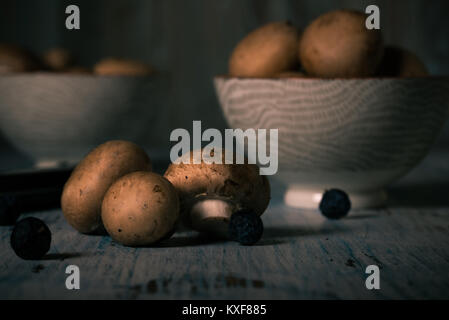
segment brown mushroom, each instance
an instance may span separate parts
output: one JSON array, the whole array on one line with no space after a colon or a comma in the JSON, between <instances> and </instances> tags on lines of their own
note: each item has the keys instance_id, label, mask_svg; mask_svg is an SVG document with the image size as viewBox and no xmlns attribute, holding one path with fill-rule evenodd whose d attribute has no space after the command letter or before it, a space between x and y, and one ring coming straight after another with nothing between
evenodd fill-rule
<instances>
[{"instance_id":1,"label":"brown mushroom","mask_svg":"<svg viewBox=\"0 0 449 320\"><path fill-rule=\"evenodd\" d=\"M187 155L182 157L175 163L171 164L164 175L176 188L180 197L181 218L186 225L198 231L224 237L228 235L228 224L233 214L241 210L249 211L260 217L266 209L270 200L270 186L267 177L259 174L259 169L257 165L249 164L245 160L245 164L225 164L225 151L222 152L222 164L206 163L201 156L201 164L193 164L193 158L201 155L203 151L194 151ZM190 160L188 165L179 161Z\"/></svg>"},{"instance_id":2,"label":"brown mushroom","mask_svg":"<svg viewBox=\"0 0 449 320\"><path fill-rule=\"evenodd\" d=\"M94 67L94 73L98 75L105 76L146 76L150 75L154 73L154 69L150 66L144 63L137 61L127 59L115 58L107 58L97 63Z\"/></svg>"},{"instance_id":3,"label":"brown mushroom","mask_svg":"<svg viewBox=\"0 0 449 320\"><path fill-rule=\"evenodd\" d=\"M405 49L399 47L389 46L385 48L385 54L378 72L380 76L395 77L424 77L429 75L428 71L424 63L413 53Z\"/></svg>"},{"instance_id":4,"label":"brown mushroom","mask_svg":"<svg viewBox=\"0 0 449 320\"><path fill-rule=\"evenodd\" d=\"M28 51L18 46L9 44L0 44L0 74L5 73L27 72L39 70L42 66L38 58Z\"/></svg>"},{"instance_id":5,"label":"brown mushroom","mask_svg":"<svg viewBox=\"0 0 449 320\"><path fill-rule=\"evenodd\" d=\"M176 190L168 180L157 174L149 172L135 172L124 176L116 181L107 191L102 204L101 216L105 227L111 237L116 241L127 246L144 246L149 245L170 237L179 217L179 202Z\"/></svg>"},{"instance_id":6,"label":"brown mushroom","mask_svg":"<svg viewBox=\"0 0 449 320\"><path fill-rule=\"evenodd\" d=\"M322 15L309 24L302 35L299 45L298 55L302 66L309 76L324 78L342 78L365 77L374 75L380 63L384 53L383 39L381 31L376 29L372 30L367 29L365 23L367 16L365 13L351 10L335 10Z\"/></svg>"},{"instance_id":7,"label":"brown mushroom","mask_svg":"<svg viewBox=\"0 0 449 320\"><path fill-rule=\"evenodd\" d=\"M238 43L231 55L229 62L229 74L233 77L240 77L261 78L272 77L281 72L294 69L298 63L297 55L298 37L298 30L289 22L281 21L266 24L254 30Z\"/></svg>"},{"instance_id":8,"label":"brown mushroom","mask_svg":"<svg viewBox=\"0 0 449 320\"><path fill-rule=\"evenodd\" d=\"M72 55L68 50L61 48L54 48L49 50L44 54L43 59L44 62L51 70L56 71L61 71L68 68L72 65L73 61L74 60Z\"/></svg>"},{"instance_id":9,"label":"brown mushroom","mask_svg":"<svg viewBox=\"0 0 449 320\"><path fill-rule=\"evenodd\" d=\"M70 225L80 232L88 234L97 232L102 229L101 212L101 207L104 196L112 184L118 179L130 173L138 171L151 171L152 167L150 159L143 149L131 142L125 141L109 141L93 149L77 166L66 183L61 198L61 206L64 216Z\"/></svg>"}]
</instances>

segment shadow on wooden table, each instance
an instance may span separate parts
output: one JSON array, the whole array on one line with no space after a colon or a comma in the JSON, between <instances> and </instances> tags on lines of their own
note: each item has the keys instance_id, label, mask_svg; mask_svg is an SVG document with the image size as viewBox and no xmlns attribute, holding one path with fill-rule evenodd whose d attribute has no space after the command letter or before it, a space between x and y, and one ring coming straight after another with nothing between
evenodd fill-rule
<instances>
[{"instance_id":1,"label":"shadow on wooden table","mask_svg":"<svg viewBox=\"0 0 449 320\"><path fill-rule=\"evenodd\" d=\"M190 233L175 236L149 247L154 248L160 248L183 247L187 247L200 246L217 244L225 242L226 240L219 239L211 237L207 237L206 235L199 234L192 232L188 232Z\"/></svg>"},{"instance_id":2,"label":"shadow on wooden table","mask_svg":"<svg viewBox=\"0 0 449 320\"><path fill-rule=\"evenodd\" d=\"M254 246L266 246L277 245L289 242L288 238L296 238L312 236L327 236L333 234L345 232L345 229L341 228L334 228L330 225L323 225L320 227L311 227L309 228L305 226L266 226L264 232L262 239ZM156 248L187 247L232 243L229 240L209 237L205 235L193 232L178 235L151 247Z\"/></svg>"},{"instance_id":3,"label":"shadow on wooden table","mask_svg":"<svg viewBox=\"0 0 449 320\"><path fill-rule=\"evenodd\" d=\"M449 207L449 180L447 183L425 184L393 187L388 190L389 199L388 200L388 207L393 208L424 208Z\"/></svg>"},{"instance_id":4,"label":"shadow on wooden table","mask_svg":"<svg viewBox=\"0 0 449 320\"><path fill-rule=\"evenodd\" d=\"M346 230L342 228L334 228L330 225L325 224L320 227L321 228L302 226L279 226L273 227L267 226L264 231L264 235L263 238L267 240L268 239L291 238L297 237L318 236L325 236L333 234L342 233Z\"/></svg>"},{"instance_id":5,"label":"shadow on wooden table","mask_svg":"<svg viewBox=\"0 0 449 320\"><path fill-rule=\"evenodd\" d=\"M57 261L56 260L62 261L73 258L84 257L90 255L87 253L81 253L77 252L75 253L51 253L44 256L41 260L47 260L49 261L53 260Z\"/></svg>"},{"instance_id":6,"label":"shadow on wooden table","mask_svg":"<svg viewBox=\"0 0 449 320\"><path fill-rule=\"evenodd\" d=\"M357 220L374 219L379 218L380 216L378 212L375 212L370 214L362 213L364 214L359 214L356 211L355 215L354 213L351 213L349 216L345 217L345 220ZM377 210L381 210L385 208L380 208Z\"/></svg>"}]
</instances>

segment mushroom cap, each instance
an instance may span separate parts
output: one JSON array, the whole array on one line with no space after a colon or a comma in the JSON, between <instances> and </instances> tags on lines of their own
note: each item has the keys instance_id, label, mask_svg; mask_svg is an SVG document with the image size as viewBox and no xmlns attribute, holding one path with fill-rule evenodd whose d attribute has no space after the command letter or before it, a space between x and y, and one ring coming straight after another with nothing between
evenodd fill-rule
<instances>
[{"instance_id":1,"label":"mushroom cap","mask_svg":"<svg viewBox=\"0 0 449 320\"><path fill-rule=\"evenodd\" d=\"M387 46L385 49L385 54L378 72L380 76L399 77L424 77L429 75L429 73L426 66L418 56L406 49L394 46Z\"/></svg>"},{"instance_id":2,"label":"mushroom cap","mask_svg":"<svg viewBox=\"0 0 449 320\"><path fill-rule=\"evenodd\" d=\"M74 59L73 58L72 54L67 50L63 48L54 48L49 50L44 54L43 59L46 65L51 69L56 71L60 71L69 67L72 63Z\"/></svg>"},{"instance_id":3,"label":"mushroom cap","mask_svg":"<svg viewBox=\"0 0 449 320\"><path fill-rule=\"evenodd\" d=\"M179 200L176 190L168 180L157 174L149 172L134 172L123 177L118 180L110 187L105 196L102 205L102 220L105 227L111 237L118 242L128 246L140 246L149 245L165 238L169 237L179 217Z\"/></svg>"},{"instance_id":4,"label":"mushroom cap","mask_svg":"<svg viewBox=\"0 0 449 320\"><path fill-rule=\"evenodd\" d=\"M94 67L94 73L98 75L109 76L146 76L150 75L154 73L154 69L150 66L142 62L127 59L115 58L107 58L97 63Z\"/></svg>"},{"instance_id":5,"label":"mushroom cap","mask_svg":"<svg viewBox=\"0 0 449 320\"><path fill-rule=\"evenodd\" d=\"M361 11L346 10L337 10L325 13L317 18L308 25L301 37L298 53L301 63L307 74L315 77L334 78L346 78L372 76L376 71L380 63L384 53L383 39L381 31L376 29L368 30L365 25L367 15Z\"/></svg>"},{"instance_id":6,"label":"mushroom cap","mask_svg":"<svg viewBox=\"0 0 449 320\"><path fill-rule=\"evenodd\" d=\"M101 206L103 198L109 187L119 178L129 173L137 171L151 171L152 167L150 159L143 149L131 142L118 140L116 141L109 141L97 147L93 150L77 165L64 187L61 199L61 206L64 216L70 225L80 232L89 234L98 230L101 226Z\"/></svg>"},{"instance_id":7,"label":"mushroom cap","mask_svg":"<svg viewBox=\"0 0 449 320\"><path fill-rule=\"evenodd\" d=\"M269 23L254 30L239 42L232 53L229 62L229 74L234 77L250 77L261 78L272 77L278 73L294 68L298 64L297 53L298 40L299 38L298 31L289 21L278 21Z\"/></svg>"},{"instance_id":8,"label":"mushroom cap","mask_svg":"<svg viewBox=\"0 0 449 320\"><path fill-rule=\"evenodd\" d=\"M260 175L258 166L253 164L248 164L245 158L245 164L212 164L206 163L201 158L201 164L193 164L194 153L199 151L192 151L190 154L190 164L179 163L179 164L172 163L168 168L164 176L174 185L178 192L180 198L181 214L187 224L190 211L193 205L199 200L214 198L228 201L234 205L236 210L243 208L249 209L259 216L262 215L268 206L270 199L270 185L266 176ZM224 163L225 155L224 149L222 155L222 163Z\"/></svg>"},{"instance_id":9,"label":"mushroom cap","mask_svg":"<svg viewBox=\"0 0 449 320\"><path fill-rule=\"evenodd\" d=\"M38 70L42 67L39 59L30 52L18 46L9 44L0 44L0 74L4 73L25 72Z\"/></svg>"}]
</instances>

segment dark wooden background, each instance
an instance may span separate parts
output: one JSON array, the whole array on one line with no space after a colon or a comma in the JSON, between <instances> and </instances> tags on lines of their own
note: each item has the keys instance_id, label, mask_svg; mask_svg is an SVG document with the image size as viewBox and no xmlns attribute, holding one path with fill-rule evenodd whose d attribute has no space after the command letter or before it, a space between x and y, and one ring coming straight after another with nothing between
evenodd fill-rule
<instances>
[{"instance_id":1,"label":"dark wooden background","mask_svg":"<svg viewBox=\"0 0 449 320\"><path fill-rule=\"evenodd\" d=\"M212 82L213 75L227 73L227 60L235 44L251 30L262 24L276 20L290 20L301 28L305 27L311 20L320 14L336 8L352 8L362 10L369 4L378 4L381 10L381 24L387 43L396 44L412 50L424 60L434 75L449 75L449 1L444 0L226 0L42 0L0 0L0 42L16 42L40 52L55 46L63 46L73 51L83 65L91 65L104 56L120 56L142 60L151 63L170 77L170 91L167 95L166 108L171 115L166 126L170 130L178 127L191 128L192 120L203 120L204 126L222 128L226 125L217 102ZM70 4L78 4L81 10L81 31L69 31L65 29L65 7ZM446 127L443 142L449 141L449 127ZM168 139L164 135L164 144Z\"/></svg>"}]
</instances>

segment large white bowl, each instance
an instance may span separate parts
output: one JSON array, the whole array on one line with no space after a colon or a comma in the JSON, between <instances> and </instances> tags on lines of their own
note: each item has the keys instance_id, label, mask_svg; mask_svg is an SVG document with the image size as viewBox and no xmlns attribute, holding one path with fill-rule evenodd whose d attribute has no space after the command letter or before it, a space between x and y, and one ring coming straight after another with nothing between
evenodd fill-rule
<instances>
[{"instance_id":1,"label":"large white bowl","mask_svg":"<svg viewBox=\"0 0 449 320\"><path fill-rule=\"evenodd\" d=\"M52 73L27 73L27 74L0 75L0 131L14 147L34 160L38 166L52 166L58 163L76 163L90 150L99 144L112 139L124 139L136 142L145 147L151 147L159 135L158 130L164 121L164 109L161 104L164 100L164 81L157 76L143 77L105 77L90 75L58 74Z\"/></svg>"},{"instance_id":2,"label":"large white bowl","mask_svg":"<svg viewBox=\"0 0 449 320\"><path fill-rule=\"evenodd\" d=\"M287 204L295 207L316 208L325 189L338 188L348 191L354 208L383 206L386 200L385 187L407 173L422 160L432 145L447 117L449 104L449 78L433 78L399 79L391 78L349 79L248 79L217 77L215 81L216 91L224 114L231 128L279 129L279 170L276 176L289 187L284 197Z\"/></svg>"}]
</instances>

